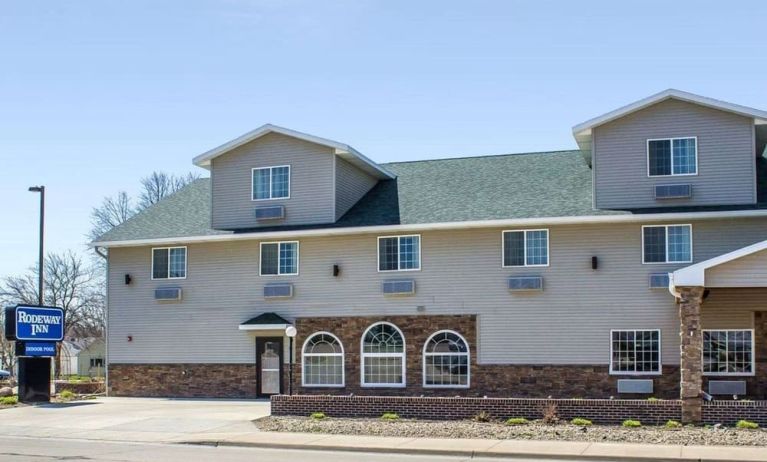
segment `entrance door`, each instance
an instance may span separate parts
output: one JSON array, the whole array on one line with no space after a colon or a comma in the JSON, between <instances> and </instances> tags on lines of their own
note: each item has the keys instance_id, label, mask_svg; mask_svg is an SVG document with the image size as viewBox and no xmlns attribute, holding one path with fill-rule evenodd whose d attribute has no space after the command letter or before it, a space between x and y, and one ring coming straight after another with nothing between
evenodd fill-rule
<instances>
[{"instance_id":1,"label":"entrance door","mask_svg":"<svg viewBox=\"0 0 767 462\"><path fill-rule=\"evenodd\" d=\"M256 356L258 397L268 397L272 395L282 393L283 355L283 339L280 337L265 337L256 339Z\"/></svg>"}]
</instances>

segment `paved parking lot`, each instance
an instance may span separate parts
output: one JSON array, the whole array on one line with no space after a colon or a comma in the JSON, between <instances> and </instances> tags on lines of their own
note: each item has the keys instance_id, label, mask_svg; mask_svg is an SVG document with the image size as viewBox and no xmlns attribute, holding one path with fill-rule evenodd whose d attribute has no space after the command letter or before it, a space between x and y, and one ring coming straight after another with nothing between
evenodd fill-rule
<instances>
[{"instance_id":1,"label":"paved parking lot","mask_svg":"<svg viewBox=\"0 0 767 462\"><path fill-rule=\"evenodd\" d=\"M139 398L100 398L100 399L62 404L49 404L17 407L0 411L0 435L17 436L85 439L109 441L173 442L215 437L222 434L233 435L251 433L257 431L251 420L269 415L269 401L254 401Z\"/></svg>"}]
</instances>

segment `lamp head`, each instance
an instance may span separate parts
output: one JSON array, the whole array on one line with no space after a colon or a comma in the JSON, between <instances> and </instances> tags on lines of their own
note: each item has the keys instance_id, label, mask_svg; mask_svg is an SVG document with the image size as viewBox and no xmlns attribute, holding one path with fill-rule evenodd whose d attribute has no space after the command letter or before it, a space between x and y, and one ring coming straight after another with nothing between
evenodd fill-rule
<instances>
[{"instance_id":1,"label":"lamp head","mask_svg":"<svg viewBox=\"0 0 767 462\"><path fill-rule=\"evenodd\" d=\"M297 329L293 326L288 326L285 330L285 332L286 336L291 338L295 337L297 333Z\"/></svg>"}]
</instances>

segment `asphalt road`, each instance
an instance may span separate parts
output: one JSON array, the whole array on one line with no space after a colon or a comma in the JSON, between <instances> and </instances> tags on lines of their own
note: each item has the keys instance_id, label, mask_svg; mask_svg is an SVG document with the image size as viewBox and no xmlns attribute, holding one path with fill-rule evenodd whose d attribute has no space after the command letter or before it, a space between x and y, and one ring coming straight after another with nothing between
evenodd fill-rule
<instances>
[{"instance_id":1,"label":"asphalt road","mask_svg":"<svg viewBox=\"0 0 767 462\"><path fill-rule=\"evenodd\" d=\"M477 458L392 454L380 454L349 452L285 450L232 447L220 447L142 443L127 443L64 439L10 437L0 436L0 462L15 462L86 461L126 462L149 461L176 462L292 462L318 461L339 462L380 462L384 461L421 462L458 462L462 461L483 462L513 461L518 462L545 462L549 459L523 459Z\"/></svg>"}]
</instances>

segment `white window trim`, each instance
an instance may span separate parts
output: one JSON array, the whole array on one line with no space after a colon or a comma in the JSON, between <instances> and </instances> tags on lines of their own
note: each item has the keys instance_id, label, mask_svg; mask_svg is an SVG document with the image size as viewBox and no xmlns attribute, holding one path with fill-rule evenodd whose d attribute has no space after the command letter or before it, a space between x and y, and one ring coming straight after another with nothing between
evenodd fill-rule
<instances>
[{"instance_id":1,"label":"white window trim","mask_svg":"<svg viewBox=\"0 0 767 462\"><path fill-rule=\"evenodd\" d=\"M295 276L299 275L300 255L300 245L299 241L269 241L265 242L261 242L259 245L259 257L258 261L259 271L259 276L269 277L284 276ZM280 251L280 244L287 244L290 243L296 243L296 273L282 273L280 267L279 259ZM262 249L264 244L278 244L278 263L277 267L278 273L276 274L262 274Z\"/></svg>"},{"instance_id":2,"label":"white window trim","mask_svg":"<svg viewBox=\"0 0 767 462\"><path fill-rule=\"evenodd\" d=\"M291 195L291 165L278 165L276 166L262 167L252 168L251 175L251 201L257 202L261 201L282 200L290 199ZM272 174L273 176L272 170L278 168L282 168L287 166L288 170L288 195L284 197L272 197ZM270 183L269 192L269 197L260 199L255 198L255 191L254 187L255 183L255 170L269 170L269 179Z\"/></svg>"},{"instance_id":3,"label":"white window trim","mask_svg":"<svg viewBox=\"0 0 767 462\"><path fill-rule=\"evenodd\" d=\"M372 323L363 333L360 340L360 383L361 387L368 388L405 388L407 383L406 370L407 352L406 339L402 331L395 325L389 322L383 321ZM365 383L365 357L402 357L402 384L397 384ZM401 336L403 343L403 353L364 353L364 341L367 334L373 327L382 324L393 327Z\"/></svg>"},{"instance_id":4,"label":"white window trim","mask_svg":"<svg viewBox=\"0 0 767 462\"><path fill-rule=\"evenodd\" d=\"M188 271L188 251L187 246L171 246L169 247L155 247L151 248L150 253L151 268L150 271L150 279L153 280L163 281L164 280L181 280L186 279ZM154 278L154 250L164 250L168 249L168 262L167 260L168 268L168 277L162 278ZM171 249L184 249L184 277L170 277L170 259Z\"/></svg>"},{"instance_id":5,"label":"white window trim","mask_svg":"<svg viewBox=\"0 0 767 462\"><path fill-rule=\"evenodd\" d=\"M751 328L752 329L701 329L702 334L706 332L728 332L728 337L730 332L743 332L747 331L751 333L751 373L733 372L705 372L701 371L704 376L721 377L746 377L755 376L755 330ZM701 335L701 369L703 369L704 351L704 344L703 335Z\"/></svg>"},{"instance_id":6,"label":"white window trim","mask_svg":"<svg viewBox=\"0 0 767 462\"><path fill-rule=\"evenodd\" d=\"M662 336L661 329L643 329L639 328L637 329L611 329L609 339L610 343L609 354L610 352L609 361L609 375L632 376L657 376L662 375L662 369L663 365L662 358ZM643 332L645 331L652 331L658 333L658 371L615 371L613 368L613 334L617 332L634 332L636 338L636 332Z\"/></svg>"},{"instance_id":7,"label":"white window trim","mask_svg":"<svg viewBox=\"0 0 767 462\"><path fill-rule=\"evenodd\" d=\"M502 231L502 255L501 253L502 268L512 268L535 267L549 267L551 262L550 247L550 232L548 228L540 228L536 229L527 229L505 230ZM527 232L544 231L546 232L546 240L547 264L527 264ZM505 233L523 232L524 250L524 265L505 265Z\"/></svg>"},{"instance_id":8,"label":"white window trim","mask_svg":"<svg viewBox=\"0 0 767 462\"><path fill-rule=\"evenodd\" d=\"M642 264L651 265L676 264L685 263L692 263L694 259L693 232L692 224L669 224L665 225L643 225L641 228L641 246ZM668 227L680 227L685 226L689 228L690 232L690 259L683 261L672 261L668 260L669 252L669 238ZM665 228L665 251L666 261L662 262L649 262L645 261L645 242L644 228L660 228Z\"/></svg>"},{"instance_id":9,"label":"white window trim","mask_svg":"<svg viewBox=\"0 0 767 462\"><path fill-rule=\"evenodd\" d=\"M307 337L301 348L301 366L302 386L309 388L341 388L345 387L345 350L342 343L338 337L326 331L318 331ZM341 357L341 370L342 374L341 379L341 384L306 384L305 363L305 357L319 357L321 356L326 356ZM306 346L311 339L319 335L325 335L331 337L336 341L337 341L341 349L341 353L305 353Z\"/></svg>"},{"instance_id":10,"label":"white window trim","mask_svg":"<svg viewBox=\"0 0 767 462\"><path fill-rule=\"evenodd\" d=\"M646 165L647 169L646 173L648 178L657 178L685 176L697 176L699 171L698 164L698 148L699 148L697 136L684 136L684 137L656 138L646 139ZM673 145L674 140L683 140L686 139L695 139L695 173L674 174ZM653 141L669 141L671 145L671 174L667 175L650 175L649 148L649 144Z\"/></svg>"},{"instance_id":11,"label":"white window trim","mask_svg":"<svg viewBox=\"0 0 767 462\"><path fill-rule=\"evenodd\" d=\"M422 245L423 243L421 234L407 234L405 235L400 235L378 236L376 243L377 265L377 269L379 273L400 272L421 271L422 263ZM401 264L401 259L399 254L400 240L403 237L418 237L418 268L402 269L400 268ZM380 239L397 238L398 256L398 269L390 270L380 270Z\"/></svg>"},{"instance_id":12,"label":"white window trim","mask_svg":"<svg viewBox=\"0 0 767 462\"><path fill-rule=\"evenodd\" d=\"M457 389L466 389L470 388L471 380L471 352L469 343L466 340L461 334L455 331L446 329L435 332L430 336L429 336L424 345L422 352L422 386L425 388L435 388L444 389L448 388ZM427 385L426 376L426 356L467 356L467 385L446 385L442 384L436 385ZM454 334L462 340L466 346L467 350L465 353L435 353L427 352L426 350L432 338L443 333L447 333Z\"/></svg>"}]
</instances>

